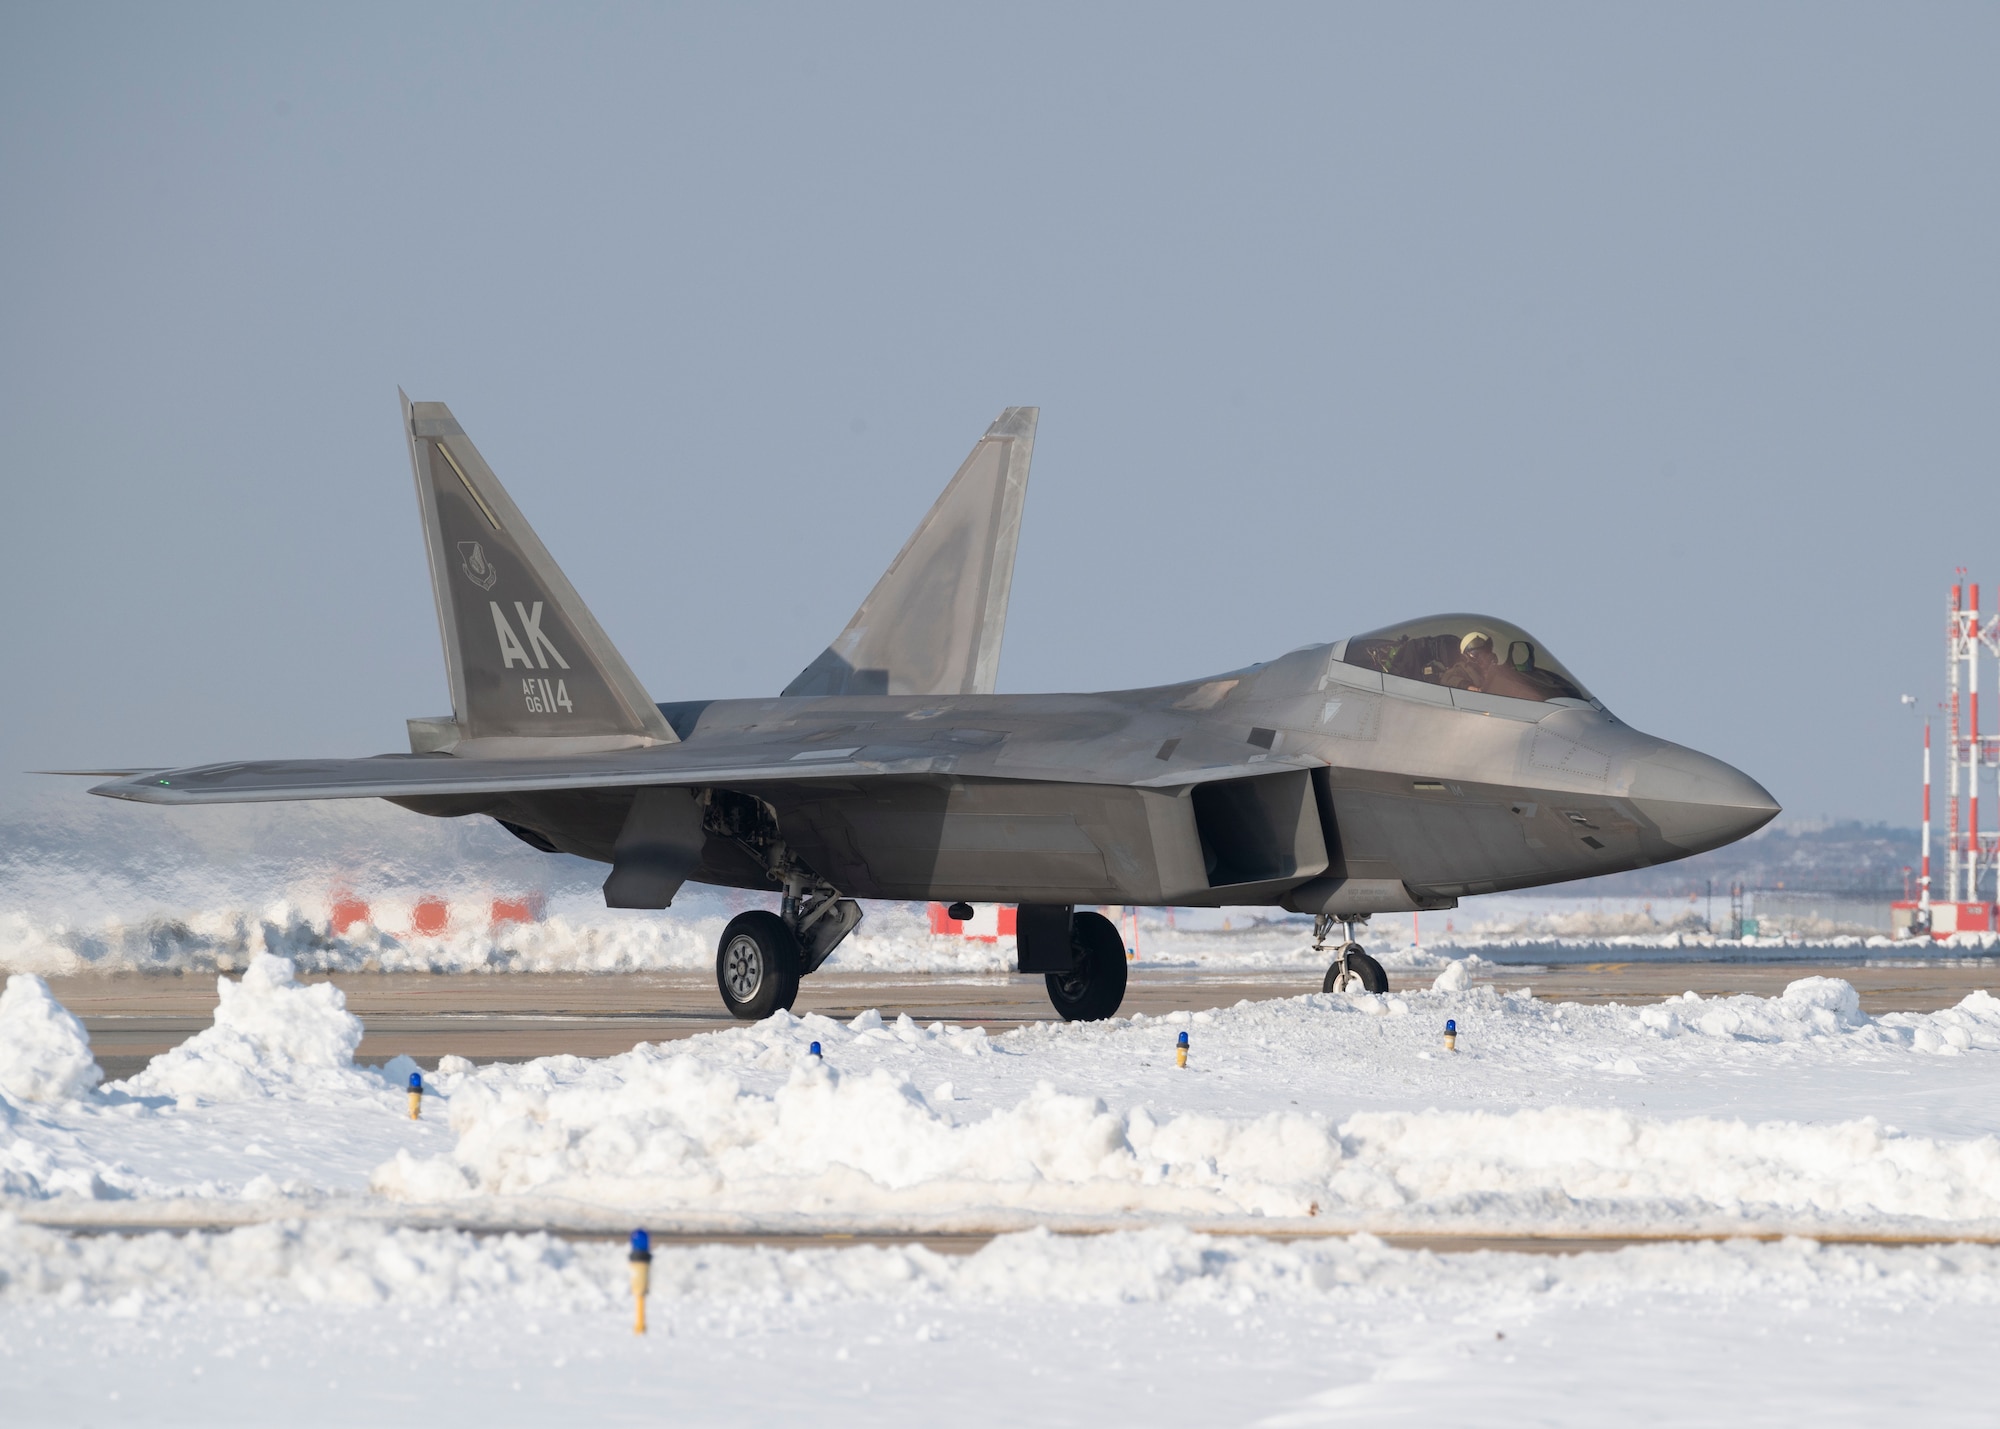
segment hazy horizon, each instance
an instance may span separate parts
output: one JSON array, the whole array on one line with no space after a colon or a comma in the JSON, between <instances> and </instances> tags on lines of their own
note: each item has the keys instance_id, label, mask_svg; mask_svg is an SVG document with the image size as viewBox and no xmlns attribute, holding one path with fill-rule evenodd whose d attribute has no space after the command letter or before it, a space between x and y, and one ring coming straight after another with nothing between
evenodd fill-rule
<instances>
[{"instance_id":1,"label":"hazy horizon","mask_svg":"<svg viewBox=\"0 0 2000 1429\"><path fill-rule=\"evenodd\" d=\"M15 679L0 709L0 803L50 795L22 769L389 751L447 700L394 394L448 402L657 700L774 694L836 634L985 425L1007 404L1039 404L1042 418L1000 679L1002 691L1135 687L1212 673L1435 610L1484 610L1525 625L1626 721L1743 767L1797 816L1915 824L1920 723L1899 697L1943 698L1942 603L1958 563L2000 598L1980 497L1995 474L2000 13L1984 7L841 7L154 7L109 4L0 13L0 176L10 197L0 349L0 581Z\"/></svg>"}]
</instances>

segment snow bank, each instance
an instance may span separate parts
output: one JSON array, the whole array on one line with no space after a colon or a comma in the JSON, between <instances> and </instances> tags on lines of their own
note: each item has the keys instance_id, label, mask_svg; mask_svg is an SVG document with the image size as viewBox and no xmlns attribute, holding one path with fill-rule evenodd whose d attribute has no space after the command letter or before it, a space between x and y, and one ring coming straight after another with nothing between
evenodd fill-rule
<instances>
[{"instance_id":1,"label":"snow bank","mask_svg":"<svg viewBox=\"0 0 2000 1429\"><path fill-rule=\"evenodd\" d=\"M406 932L414 899L376 901L380 924L363 922L336 934L325 899L316 904L281 901L256 909L223 907L105 917L87 921L15 911L0 915L0 967L54 976L96 972L237 972L262 955L284 957L307 972L621 972L703 967L711 963L724 918L673 919L555 916L542 923L451 927L435 937Z\"/></svg>"},{"instance_id":2,"label":"snow bank","mask_svg":"<svg viewBox=\"0 0 2000 1429\"><path fill-rule=\"evenodd\" d=\"M381 1078L354 1072L351 1060L364 1032L360 1019L346 1012L344 994L332 984L299 985L292 962L266 954L255 957L239 982L218 979L219 1004L213 1025L154 1060L121 1087L134 1095L229 1101L329 1089L380 1091Z\"/></svg>"},{"instance_id":3,"label":"snow bank","mask_svg":"<svg viewBox=\"0 0 2000 1429\"><path fill-rule=\"evenodd\" d=\"M1817 976L1793 981L1779 998L1769 999L1748 995L1704 999L1689 991L1679 999L1637 1009L1638 1026L1662 1039L1692 1036L1722 1040L1792 1042L1845 1034L1859 1040L1908 1046L1919 1052L1954 1055L1973 1048L2000 1049L2000 1001L1981 989L1970 994L1954 1007L1927 1014L1893 1013L1874 1020L1860 1011L1857 991L1844 980Z\"/></svg>"},{"instance_id":4,"label":"snow bank","mask_svg":"<svg viewBox=\"0 0 2000 1429\"><path fill-rule=\"evenodd\" d=\"M445 885L453 922L434 936L412 931L416 891L371 896L373 919L335 931L328 885L321 883L254 905L235 900L80 914L69 907L14 907L0 915L0 969L50 976L123 971L238 972L259 955L285 956L306 972L420 972L447 973L696 971L711 968L716 941L730 916L769 899L693 889L663 914L605 910L595 888L550 897L544 921L487 926L491 889ZM1830 956L1941 956L1991 951L1992 936L1931 947L1879 938L1726 939L1674 929L1632 935L1526 936L1504 931L1442 932L1431 915L1418 946L1410 922L1386 916L1362 934L1366 947L1392 973L1434 973L1456 963L1571 963L1615 959L1644 961L1825 959ZM1331 955L1312 948L1309 925L1295 919L1264 920L1270 910L1237 910L1229 928L1210 910L1185 910L1177 925L1156 910L1144 910L1137 942L1139 968L1218 971L1320 971ZM865 920L828 963L829 970L855 972L1006 973L1013 969L1012 940L991 942L930 934L922 905L870 902Z\"/></svg>"},{"instance_id":5,"label":"snow bank","mask_svg":"<svg viewBox=\"0 0 2000 1429\"><path fill-rule=\"evenodd\" d=\"M1893 1013L1878 1019L1881 1025L1900 1034L1907 1034L1915 1051L1953 1057L1971 1049L2000 1049L2000 1001L1982 989L1970 994L1954 1007L1927 1014Z\"/></svg>"},{"instance_id":6,"label":"snow bank","mask_svg":"<svg viewBox=\"0 0 2000 1429\"><path fill-rule=\"evenodd\" d=\"M654 1315L671 1318L679 1307L782 1310L849 1305L1206 1305L1237 1311L1256 1306L1402 1302L1452 1310L1527 1297L1593 1301L1653 1292L1811 1297L1990 1306L2000 1302L2000 1249L1975 1245L1905 1248L1823 1246L1809 1242L1677 1244L1565 1257L1488 1253L1446 1256L1394 1249L1369 1236L1279 1242L1203 1235L1163 1228L1075 1237L1033 1231L1000 1237L970 1256L941 1255L917 1245L785 1250L754 1246L655 1244L651 1281ZM266 1310L282 1304L427 1308L508 1305L562 1313L620 1315L630 1300L623 1248L610 1242L567 1242L542 1234L485 1237L336 1221L270 1224L218 1233L72 1237L0 1220L0 1303L104 1306L115 1316L139 1318L151 1306L246 1301Z\"/></svg>"},{"instance_id":7,"label":"snow bank","mask_svg":"<svg viewBox=\"0 0 2000 1429\"><path fill-rule=\"evenodd\" d=\"M589 1062L567 1057L484 1069L451 1080L452 1153L424 1158L402 1153L376 1170L372 1185L388 1196L429 1203L489 1195L546 1197L640 1210L873 1219L1074 1215L1327 1217L1353 1225L1844 1224L1919 1221L2000 1221L2000 1138L1942 1139L1903 1135L1867 1118L1830 1125L1648 1116L1624 1109L1565 1106L1508 1111L1361 1112L1339 1122L1302 1110L1239 1116L1113 1108L1096 1096L1061 1092L1047 1082L981 1116L943 1084L926 1094L910 1075L884 1066L844 1072L806 1051L814 1039L847 1062L849 1050L893 1043L936 1062L1029 1051L1072 1032L1042 1028L1004 1038L865 1015L849 1025L779 1015L760 1027ZM1684 1000L1639 1012L1606 1008L1626 1023L1625 1036L1779 1042L1843 1037L1896 1048L1915 1040L1869 1024L1845 982L1805 978L1777 999ZM1202 1015L1201 1048L1227 1043L1233 1022L1269 1025L1273 1005L1308 1015L1326 1029L1341 1009L1394 1019L1396 999L1310 997ZM1467 1037L1496 1036L1498 1019L1538 1020L1532 999L1496 999L1415 994L1463 1013ZM1128 1024L1070 1034L1108 1051L1141 1029ZM2000 1019L1978 1025L2000 1047Z\"/></svg>"},{"instance_id":8,"label":"snow bank","mask_svg":"<svg viewBox=\"0 0 2000 1429\"><path fill-rule=\"evenodd\" d=\"M736 913L772 900L693 889L665 913L606 910L597 890L550 899L544 921L488 927L483 915L490 895L482 891L449 896L454 922L435 936L411 932L415 894L371 898L372 919L335 933L331 899L324 890L301 890L262 906L214 905L79 917L66 910L0 912L0 968L51 976L126 971L238 972L259 955L281 956L308 972L417 972L448 973L702 971L711 968L721 930ZM930 933L924 905L870 902L864 921L826 965L834 972L1011 973L1016 959L1011 938L992 942ZM1330 955L1310 949L1309 929L1292 922L1179 930L1149 915L1140 939L1140 966L1252 970L1324 968ZM1445 960L1428 953L1385 945L1377 950L1386 967L1436 968Z\"/></svg>"},{"instance_id":9,"label":"snow bank","mask_svg":"<svg viewBox=\"0 0 2000 1429\"><path fill-rule=\"evenodd\" d=\"M1001 1035L867 1012L847 1023L789 1016L602 1059L559 1057L479 1068L452 1057L424 1080L435 1096L413 1123L395 1091L414 1064L373 1072L352 1065L362 1029L332 985L301 986L289 962L265 955L222 990L216 1023L126 1082L61 1102L0 1101L0 1183L10 1195L179 1200L377 1194L458 1214L542 1216L552 1204L746 1221L1019 1224L1029 1218L1285 1217L1349 1227L1937 1226L2000 1223L2000 1143L1988 1096L2000 1046L2000 1000L1981 992L1940 1013L1867 1018L1846 982L1801 978L1778 997L1678 998L1647 1006L1553 1004L1440 976L1435 990L1390 995L1320 994L1094 1024L1041 1023ZM36 1028L68 1018L37 983L17 979L7 1005L33 1006ZM1874 1119L1890 1077L1904 1131ZM1174 1038L1192 1032L1190 1067L1174 1067ZM1457 1052L1441 1048L1445 1018L1457 1021Z\"/></svg>"},{"instance_id":10,"label":"snow bank","mask_svg":"<svg viewBox=\"0 0 2000 1429\"><path fill-rule=\"evenodd\" d=\"M598 1309L612 1303L618 1282L595 1262L608 1259L542 1235L485 1238L344 1222L274 1222L221 1233L67 1236L0 1218L0 1302L51 1299L64 1304L109 1304L115 1313L134 1313L139 1303L223 1299L316 1304L434 1306L507 1300L574 1309Z\"/></svg>"},{"instance_id":11,"label":"snow bank","mask_svg":"<svg viewBox=\"0 0 2000 1429\"><path fill-rule=\"evenodd\" d=\"M91 1054L88 1036L81 1022L58 1003L40 977L18 974L11 976L0 996L0 1096L19 1102L58 1102L82 1096L100 1082L103 1074Z\"/></svg>"}]
</instances>

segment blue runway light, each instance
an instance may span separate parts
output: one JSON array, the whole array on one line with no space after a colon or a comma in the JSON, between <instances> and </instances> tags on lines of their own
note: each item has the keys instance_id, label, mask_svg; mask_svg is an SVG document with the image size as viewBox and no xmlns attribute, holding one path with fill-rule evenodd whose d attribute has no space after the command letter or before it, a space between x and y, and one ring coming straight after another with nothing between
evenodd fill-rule
<instances>
[{"instance_id":1,"label":"blue runway light","mask_svg":"<svg viewBox=\"0 0 2000 1429\"><path fill-rule=\"evenodd\" d=\"M652 1259L649 1233L643 1227L632 1231L628 1258L634 1305L634 1334L646 1334L646 1301L649 1290L650 1263Z\"/></svg>"},{"instance_id":2,"label":"blue runway light","mask_svg":"<svg viewBox=\"0 0 2000 1429\"><path fill-rule=\"evenodd\" d=\"M814 1041L810 1044L809 1053L812 1057L818 1058L822 1058L822 1051L821 1042Z\"/></svg>"},{"instance_id":3,"label":"blue runway light","mask_svg":"<svg viewBox=\"0 0 2000 1429\"><path fill-rule=\"evenodd\" d=\"M1176 1064L1178 1068L1186 1068L1190 1042L1188 1031L1182 1030L1178 1035L1176 1045Z\"/></svg>"},{"instance_id":4,"label":"blue runway light","mask_svg":"<svg viewBox=\"0 0 2000 1429\"><path fill-rule=\"evenodd\" d=\"M1455 1052L1456 1032L1457 1032L1455 1019L1447 1019L1444 1030L1444 1045L1446 1050Z\"/></svg>"},{"instance_id":5,"label":"blue runway light","mask_svg":"<svg viewBox=\"0 0 2000 1429\"><path fill-rule=\"evenodd\" d=\"M409 1076L407 1084L408 1096L409 1117L414 1120L420 1118L423 1093L422 1077L420 1072L412 1072Z\"/></svg>"}]
</instances>

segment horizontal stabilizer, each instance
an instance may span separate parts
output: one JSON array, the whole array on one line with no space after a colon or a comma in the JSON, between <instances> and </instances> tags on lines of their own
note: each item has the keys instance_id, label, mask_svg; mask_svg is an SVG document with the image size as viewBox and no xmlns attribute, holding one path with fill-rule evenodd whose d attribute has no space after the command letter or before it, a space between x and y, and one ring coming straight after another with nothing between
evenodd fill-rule
<instances>
[{"instance_id":1,"label":"horizontal stabilizer","mask_svg":"<svg viewBox=\"0 0 2000 1429\"><path fill-rule=\"evenodd\" d=\"M782 692L787 696L854 694L941 695L994 692L1039 409L1007 408L987 431L840 636Z\"/></svg>"},{"instance_id":2,"label":"horizontal stabilizer","mask_svg":"<svg viewBox=\"0 0 2000 1429\"><path fill-rule=\"evenodd\" d=\"M444 403L411 403L405 397L403 407L446 659L459 752L503 752L516 747L578 752L676 742L675 734Z\"/></svg>"}]
</instances>

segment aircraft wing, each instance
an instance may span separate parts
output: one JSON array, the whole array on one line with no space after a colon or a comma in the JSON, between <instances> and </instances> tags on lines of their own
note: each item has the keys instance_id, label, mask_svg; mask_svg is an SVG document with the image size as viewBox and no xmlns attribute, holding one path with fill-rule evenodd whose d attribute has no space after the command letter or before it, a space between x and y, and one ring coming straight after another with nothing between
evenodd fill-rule
<instances>
[{"instance_id":1,"label":"aircraft wing","mask_svg":"<svg viewBox=\"0 0 2000 1429\"><path fill-rule=\"evenodd\" d=\"M1068 746L1050 748L1046 763L1029 744L1004 769L994 764L996 733L948 727L917 737L872 741L868 730L843 731L847 739L765 734L606 752L520 756L463 756L444 753L383 755L346 759L305 759L232 762L178 769L141 770L90 788L92 794L140 802L176 805L379 797L399 797L722 784L763 784L934 775L1168 787L1309 767L1316 761L1267 756L1254 764L1222 760L1161 775L1148 748L1076 764L1057 758Z\"/></svg>"},{"instance_id":2,"label":"aircraft wing","mask_svg":"<svg viewBox=\"0 0 2000 1429\"><path fill-rule=\"evenodd\" d=\"M515 792L853 778L871 776L947 773L958 763L951 752L912 746L873 745L828 747L790 743L691 751L682 745L615 752L514 758L392 754L361 758L250 761L151 771L93 786L92 794L141 802L174 805Z\"/></svg>"}]
</instances>

